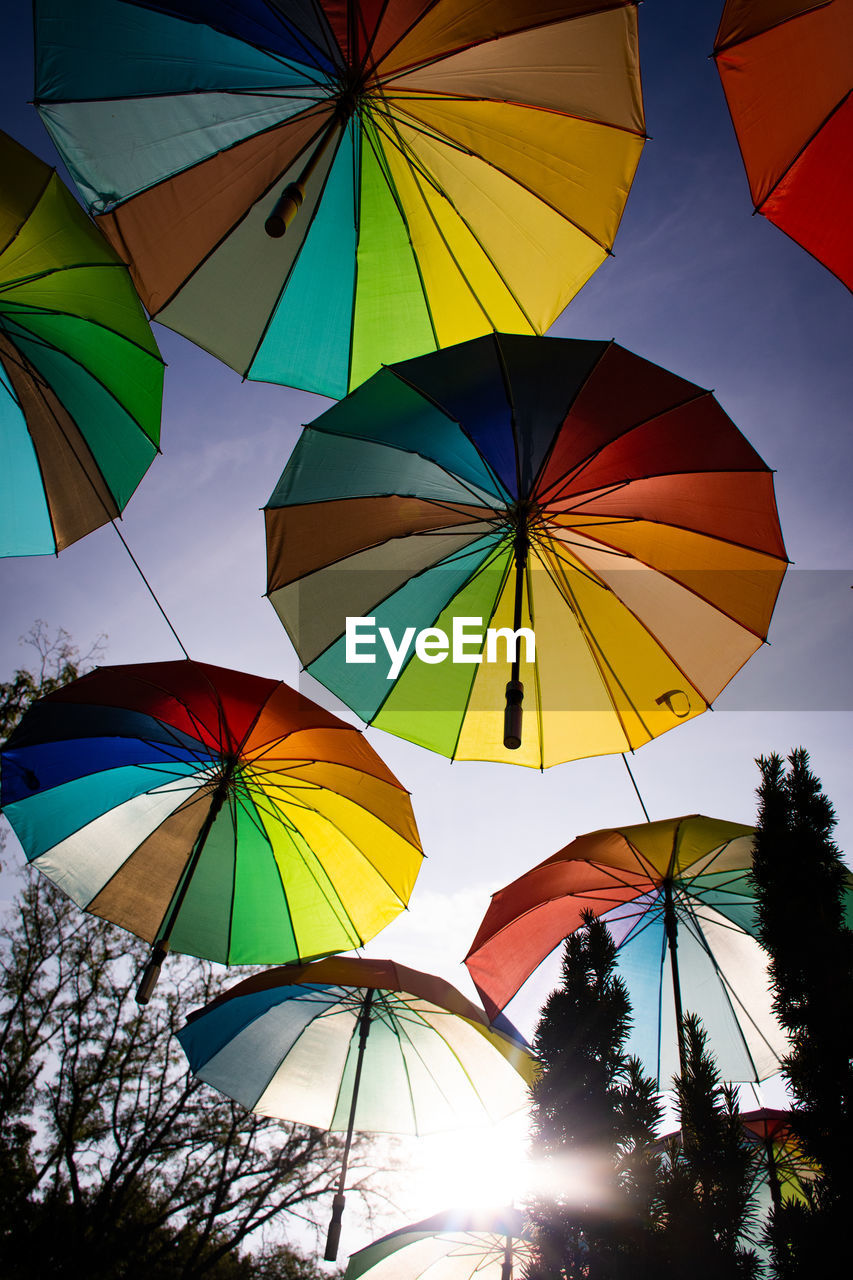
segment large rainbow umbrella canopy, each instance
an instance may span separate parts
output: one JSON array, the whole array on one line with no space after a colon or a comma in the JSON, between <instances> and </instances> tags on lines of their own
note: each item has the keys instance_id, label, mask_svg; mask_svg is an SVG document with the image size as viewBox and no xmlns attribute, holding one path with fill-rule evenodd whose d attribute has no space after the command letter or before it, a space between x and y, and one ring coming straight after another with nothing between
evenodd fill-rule
<instances>
[{"instance_id":1,"label":"large rainbow umbrella canopy","mask_svg":"<svg viewBox=\"0 0 853 1280\"><path fill-rule=\"evenodd\" d=\"M285 383L339 398L381 365L493 330L543 333L605 258L613 243L644 140L635 4L618 0L390 0L386 3L279 0L86 0L36 0L37 106L98 224L129 264L149 312L250 378ZM301 207L283 239L270 239L264 227L284 190L294 184Z\"/></svg>"},{"instance_id":2,"label":"large rainbow umbrella canopy","mask_svg":"<svg viewBox=\"0 0 853 1280\"><path fill-rule=\"evenodd\" d=\"M786 563L769 469L709 392L609 342L492 334L382 370L305 429L267 505L268 593L307 671L370 723L453 758L511 761L536 768L584 756L627 751L701 713L764 641ZM523 684L523 727L519 746L505 746L506 689ZM518 644L516 678L502 631L532 631L536 645ZM358 625L367 642L357 648L349 618L374 620ZM451 639L457 629L456 655L430 631ZM403 657L393 664L382 630Z\"/></svg>"},{"instance_id":3,"label":"large rainbow umbrella canopy","mask_svg":"<svg viewBox=\"0 0 853 1280\"><path fill-rule=\"evenodd\" d=\"M723 1080L760 1081L777 1072L788 1042L773 1013L767 955L757 941L755 890L751 877L754 829L745 825L699 815L687 816L597 831L583 835L494 895L465 961L488 1012L497 1017L536 968L581 922L587 910L606 923L618 946L618 971L625 980L631 1000L633 1023L626 1050L637 1055L665 1089L679 1069L679 1012L701 1017Z\"/></svg>"},{"instance_id":4,"label":"large rainbow umbrella canopy","mask_svg":"<svg viewBox=\"0 0 853 1280\"><path fill-rule=\"evenodd\" d=\"M158 451L163 377L163 364L127 269L51 168L0 130L0 556L53 554L120 514Z\"/></svg>"},{"instance_id":5,"label":"large rainbow umbrella canopy","mask_svg":"<svg viewBox=\"0 0 853 1280\"><path fill-rule=\"evenodd\" d=\"M717 34L714 54L744 162L754 207L853 289L853 238L850 233L853 198L853 0L727 0Z\"/></svg>"},{"instance_id":6,"label":"large rainbow umbrella canopy","mask_svg":"<svg viewBox=\"0 0 853 1280\"><path fill-rule=\"evenodd\" d=\"M165 939L174 950L231 964L294 962L359 946L404 909L423 859L408 795L359 732L279 681L190 661L102 667L33 704L6 744L2 758L2 805L30 861L83 907L150 941Z\"/></svg>"}]
</instances>

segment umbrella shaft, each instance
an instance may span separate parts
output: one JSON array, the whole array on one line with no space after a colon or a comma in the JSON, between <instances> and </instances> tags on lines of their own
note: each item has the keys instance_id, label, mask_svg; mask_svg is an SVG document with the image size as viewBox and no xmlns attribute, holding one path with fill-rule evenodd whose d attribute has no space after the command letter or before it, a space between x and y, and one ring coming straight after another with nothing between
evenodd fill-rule
<instances>
[{"instance_id":1,"label":"umbrella shaft","mask_svg":"<svg viewBox=\"0 0 853 1280\"><path fill-rule=\"evenodd\" d=\"M664 883L664 922L669 948L674 1000L680 1073L683 1078L686 1070L683 1025L683 1016L677 955L677 921L672 898L671 881L667 878Z\"/></svg>"},{"instance_id":2,"label":"umbrella shaft","mask_svg":"<svg viewBox=\"0 0 853 1280\"><path fill-rule=\"evenodd\" d=\"M504 720L504 745L507 749L516 750L521 746L522 736L523 703L524 687L520 679L520 644L516 638L515 651L511 667L510 679L506 686L506 702ZM525 529L518 529L514 539L515 581L515 591L513 617L513 629L517 636L521 623L523 605L525 569L529 547L529 541Z\"/></svg>"},{"instance_id":3,"label":"umbrella shaft","mask_svg":"<svg viewBox=\"0 0 853 1280\"><path fill-rule=\"evenodd\" d=\"M167 919L154 943L136 993L136 1002L140 1005L147 1004L158 979L161 967L169 950L171 934L212 826L225 800L236 764L233 759L228 765L216 788L209 810L198 836Z\"/></svg>"},{"instance_id":4,"label":"umbrella shaft","mask_svg":"<svg viewBox=\"0 0 853 1280\"><path fill-rule=\"evenodd\" d=\"M341 1222L345 1201L344 1195L350 1150L353 1136L356 1109L365 1051L370 1025L370 1013L373 996L373 988L367 990L359 1019L359 1042L350 1111L337 1193L333 1201L333 1215L329 1226L324 1257L325 1261L335 1261L341 1232Z\"/></svg>"},{"instance_id":5,"label":"umbrella shaft","mask_svg":"<svg viewBox=\"0 0 853 1280\"><path fill-rule=\"evenodd\" d=\"M296 181L286 185L265 223L265 230L270 237L277 238L283 236L298 212L303 202L306 186L339 126L343 126L352 112L352 106L340 102L314 150L311 154Z\"/></svg>"}]
</instances>

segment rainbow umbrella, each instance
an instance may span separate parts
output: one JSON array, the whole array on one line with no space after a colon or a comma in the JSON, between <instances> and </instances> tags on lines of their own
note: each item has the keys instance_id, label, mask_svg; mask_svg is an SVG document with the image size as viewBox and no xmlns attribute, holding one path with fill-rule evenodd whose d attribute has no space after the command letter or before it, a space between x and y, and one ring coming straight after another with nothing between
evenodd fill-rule
<instances>
[{"instance_id":1,"label":"rainbow umbrella","mask_svg":"<svg viewBox=\"0 0 853 1280\"><path fill-rule=\"evenodd\" d=\"M423 858L408 795L358 731L280 682L188 660L100 668L34 703L8 740L2 754L2 806L30 861L82 907L156 944L137 999L144 1004L168 949L231 964L292 963L362 945L405 908Z\"/></svg>"},{"instance_id":2,"label":"rainbow umbrella","mask_svg":"<svg viewBox=\"0 0 853 1280\"><path fill-rule=\"evenodd\" d=\"M489 1014L497 1016L536 968L581 922L586 910L604 919L618 945L618 970L627 985L633 1008L633 1025L626 1051L637 1055L663 1088L680 1068L682 1013L691 1012L702 1019L723 1080L756 1082L777 1072L788 1043L773 1013L766 954L756 940L755 891L751 879L753 827L698 815L689 816L599 831L583 835L494 895L465 961Z\"/></svg>"},{"instance_id":3,"label":"rainbow umbrella","mask_svg":"<svg viewBox=\"0 0 853 1280\"><path fill-rule=\"evenodd\" d=\"M325 1255L331 1261L337 1254L350 1145L354 1131L420 1135L501 1119L525 1108L536 1067L527 1045L505 1019L500 1028L490 1027L484 1013L443 979L384 960L336 957L299 968L285 967L251 977L191 1015L178 1037L196 1075L252 1111L346 1133L342 1167Z\"/></svg>"},{"instance_id":4,"label":"rainbow umbrella","mask_svg":"<svg viewBox=\"0 0 853 1280\"><path fill-rule=\"evenodd\" d=\"M492 335L386 368L306 427L266 507L268 593L307 671L368 722L453 758L507 761L540 767L584 756L631 750L705 710L765 638L786 562L769 469L709 393L612 343L523 336Z\"/></svg>"},{"instance_id":5,"label":"rainbow umbrella","mask_svg":"<svg viewBox=\"0 0 853 1280\"><path fill-rule=\"evenodd\" d=\"M158 450L163 376L163 363L125 266L48 165L0 130L0 556L52 554L120 515Z\"/></svg>"},{"instance_id":6,"label":"rainbow umbrella","mask_svg":"<svg viewBox=\"0 0 853 1280\"><path fill-rule=\"evenodd\" d=\"M339 398L381 365L497 329L535 334L545 330L610 252L644 141L635 5L624 0L404 0L301 3L263 0L36 0L37 108L99 225L129 263L148 311L249 378L285 383Z\"/></svg>"},{"instance_id":7,"label":"rainbow umbrella","mask_svg":"<svg viewBox=\"0 0 853 1280\"><path fill-rule=\"evenodd\" d=\"M853 241L850 234L853 196L853 0L727 0L716 37L714 54L745 166L754 207L832 271L849 288L853 288Z\"/></svg>"},{"instance_id":8,"label":"rainbow umbrella","mask_svg":"<svg viewBox=\"0 0 853 1280\"><path fill-rule=\"evenodd\" d=\"M778 1205L786 1200L807 1200L806 1188L820 1175L819 1167L805 1155L800 1142L791 1126L791 1113L783 1110L760 1108L752 1111L741 1113L741 1120L748 1140L755 1146L756 1154L754 1184L762 1201Z\"/></svg>"},{"instance_id":9,"label":"rainbow umbrella","mask_svg":"<svg viewBox=\"0 0 853 1280\"><path fill-rule=\"evenodd\" d=\"M343 1280L359 1280L367 1274L371 1280L512 1280L513 1275L521 1276L532 1258L530 1236L523 1214L513 1207L500 1210L446 1211L388 1234L351 1255Z\"/></svg>"}]
</instances>

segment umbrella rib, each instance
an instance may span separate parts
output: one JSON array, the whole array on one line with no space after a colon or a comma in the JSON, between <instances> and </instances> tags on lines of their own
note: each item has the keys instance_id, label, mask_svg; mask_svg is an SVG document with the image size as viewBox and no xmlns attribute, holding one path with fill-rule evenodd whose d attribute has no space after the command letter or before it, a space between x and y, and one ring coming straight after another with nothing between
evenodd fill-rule
<instances>
[{"instance_id":1,"label":"umbrella rib","mask_svg":"<svg viewBox=\"0 0 853 1280\"><path fill-rule=\"evenodd\" d=\"M528 23L519 30L510 30L493 37L497 41L509 38L518 33L567 24L580 17L587 17L605 10L625 8L625 0L615 0L610 4L605 6L597 5L586 13L576 13L545 19L537 23ZM378 62L370 61L377 75L379 68L422 21L433 11L442 0L429 0L416 17L400 34L384 53ZM476 39L463 43L459 43L437 57L423 58L415 63L407 64L386 74L396 76L427 66L432 65L482 43L482 40Z\"/></svg>"},{"instance_id":2,"label":"umbrella rib","mask_svg":"<svg viewBox=\"0 0 853 1280\"><path fill-rule=\"evenodd\" d=\"M654 573L674 583L761 641L766 641L766 631L762 633L735 615L703 592L683 582L676 574L650 562L646 557L616 549L597 537L594 532L583 532L583 537L596 543L600 549L619 558L624 558L645 567ZM577 550L579 560L584 549L583 543L560 538L558 541ZM757 554L767 556L778 564L787 562L767 552L758 551L754 548L741 548L753 551ZM728 545L736 545L725 539L713 537L713 541L724 542ZM638 523L640 518L632 518L618 523ZM668 523L660 524L661 528L679 528ZM659 524L656 520L643 523ZM595 529L598 525L590 525L589 530ZM697 536L712 536L701 533ZM684 530L688 532L698 532L694 530Z\"/></svg>"},{"instance_id":3,"label":"umbrella rib","mask_svg":"<svg viewBox=\"0 0 853 1280\"><path fill-rule=\"evenodd\" d=\"M739 45L745 45L756 39L760 38L770 31L794 21L798 17L808 16L817 9L827 7L834 0L815 0L814 4L807 11L788 15L770 22L752 35L744 37L735 37L719 45L715 45L712 56L715 60L719 54Z\"/></svg>"},{"instance_id":4,"label":"umbrella rib","mask_svg":"<svg viewBox=\"0 0 853 1280\"><path fill-rule=\"evenodd\" d=\"M382 548L390 541L406 542L411 539L448 536L448 538L464 536L469 538L468 546L487 537L491 537L500 532L501 523L498 517L491 519L474 517L470 519L470 524L489 524L493 529L489 532L477 531L473 530L460 532L459 527L453 528L442 527L417 530L398 535L392 539L382 538L363 546L329 559L323 564L295 575L286 582L271 589L275 591L297 584L337 566L345 564L354 557ZM449 558L447 551L442 551L436 560L418 572L427 572ZM452 505L435 503L435 505L445 505L445 509L453 511ZM465 508L460 508L458 514L462 514ZM269 599L270 589L265 594ZM328 499L330 503L338 499Z\"/></svg>"},{"instance_id":5,"label":"umbrella rib","mask_svg":"<svg viewBox=\"0 0 853 1280\"><path fill-rule=\"evenodd\" d=\"M853 90L849 90L832 109L790 162L767 193L759 206L755 206L757 212L763 213L763 207L774 193L778 187L828 122L836 115L847 102Z\"/></svg>"},{"instance_id":6,"label":"umbrella rib","mask_svg":"<svg viewBox=\"0 0 853 1280\"><path fill-rule=\"evenodd\" d=\"M157 318L215 254L239 225L244 221L250 211L244 209L229 224L218 239L192 266L177 282L171 294L163 300L155 312L150 312L152 318ZM325 120L293 160L293 165L315 145L328 125L330 100L326 99L314 107L296 115L287 123L291 123L301 118L309 118L319 111L325 112ZM204 158L192 167L200 169L207 161L236 148L240 145L239 141L220 149L214 156ZM265 198L282 179L283 173L279 172L257 199L252 207ZM252 138L258 138L281 129L282 125L278 123L258 131ZM272 311L276 309L292 273L294 263L283 282ZM133 256L127 246L122 235L121 223L116 221L116 230L129 257ZM305 228L306 238L320 202L319 198ZM246 367L250 367L257 353L258 342ZM135 196L116 202L116 207L132 200ZM264 327L264 336L271 322L270 318Z\"/></svg>"},{"instance_id":7,"label":"umbrella rib","mask_svg":"<svg viewBox=\"0 0 853 1280\"><path fill-rule=\"evenodd\" d=\"M712 699L705 694L694 677L689 675L681 664L632 607L614 592L621 606L627 610L647 635L673 665L689 686L697 692L708 708L712 706ZM761 641L765 641L766 637L760 635L752 629L727 613L724 609L718 607L714 602L706 600L699 592L693 592L689 587L683 587L689 593L702 600L719 613ZM748 654L723 684L724 689L748 661L751 654ZM662 571L652 568L652 572L662 572ZM605 590L613 590L606 586ZM685 586L679 582L678 586Z\"/></svg>"},{"instance_id":8,"label":"umbrella rib","mask_svg":"<svg viewBox=\"0 0 853 1280\"><path fill-rule=\"evenodd\" d=\"M476 450L484 465L503 493L490 494L430 455L403 443L397 444L391 441L380 441L382 447L407 455L421 458L472 496L472 505L482 507L486 505L488 509L497 512L499 508L495 507L495 501L504 502L509 500L505 487L482 455ZM414 383L405 378L395 365L383 366L387 371L442 413L447 420L462 431L466 438L470 439L459 422L438 402ZM325 431L321 434L349 440L354 437L334 431ZM437 506L447 504L448 510L458 510L449 499L436 499ZM378 443L366 437L360 437L368 443ZM377 497L393 496L381 494ZM333 497L327 501L338 500Z\"/></svg>"},{"instance_id":9,"label":"umbrella rib","mask_svg":"<svg viewBox=\"0 0 853 1280\"><path fill-rule=\"evenodd\" d=\"M78 369L82 370L91 381L102 389L152 446L156 452L160 452L159 446L146 431L138 419L108 386L90 369L78 359L65 350L61 350L40 336L27 329L25 324L15 319L14 328L23 330L29 343L48 352L58 352ZM162 367L164 363L161 357L113 329L96 321L85 321L100 331L112 333L126 341L136 349ZM63 314L71 315L73 319L73 313L61 313L44 310L40 313L50 317ZM50 386L39 373L38 378L39 385ZM11 330L5 329L11 343L15 341ZM23 352L19 352L21 359L29 363L29 359ZM30 315L36 312L36 308L29 308ZM85 439L81 430L81 438Z\"/></svg>"},{"instance_id":10,"label":"umbrella rib","mask_svg":"<svg viewBox=\"0 0 853 1280\"><path fill-rule=\"evenodd\" d=\"M595 245L607 256L612 256L612 248L547 198L498 164L473 151L435 126L427 127L395 102L393 107L413 132L462 155L475 159L526 193L546 207ZM485 248L475 235L470 225L426 168L423 161L418 158L417 164L425 180L442 195L466 227L494 268L533 330L537 332L521 303L515 296ZM564 119L585 119L562 112L552 111L523 104L530 110ZM641 137L633 131L602 122L594 122L602 128ZM471 99L489 103L490 99ZM389 102L387 109L390 117L392 108Z\"/></svg>"},{"instance_id":11,"label":"umbrella rib","mask_svg":"<svg viewBox=\"0 0 853 1280\"><path fill-rule=\"evenodd\" d=\"M493 269L495 275L517 307L534 335L538 332L536 326L493 258L462 213L437 181L427 170L424 164L403 139L395 120L389 109L387 116L387 127L383 127L376 121L377 130L382 132L392 146L396 146L409 168L425 209L441 241L470 293L472 300L494 331L494 325L477 293L472 287L455 254L451 248L423 191L422 180L428 184L453 212L467 231ZM415 127L414 131L429 136L424 129ZM462 148L455 148L464 154L474 154ZM488 166L502 173L495 165ZM511 181L510 175L504 175Z\"/></svg>"},{"instance_id":12,"label":"umbrella rib","mask_svg":"<svg viewBox=\"0 0 853 1280\"><path fill-rule=\"evenodd\" d=\"M602 361L611 349L617 345L614 338L602 343L602 349L583 379L574 389L565 410L556 427L547 448L544 452L531 487L531 493L535 494L537 502L541 505L545 505L539 489L539 483L547 469L563 428L566 424L573 411L578 398L587 384L597 371ZM542 492L548 493L550 486Z\"/></svg>"},{"instance_id":13,"label":"umbrella rib","mask_svg":"<svg viewBox=\"0 0 853 1280\"><path fill-rule=\"evenodd\" d=\"M296 927L285 882L285 876L277 861L268 833L263 824L264 814L285 828L291 837L295 835L304 843L311 856L310 862L297 847L296 852L302 866L314 884L339 926L356 947L364 945L365 941L336 889L320 858L311 847L295 823L264 794L267 805L261 805L253 795L252 802L258 817L257 822L251 812L246 815L269 846L277 871L277 877L291 924L298 956L302 961L317 957L307 957L302 955L296 935ZM348 837L344 837L360 855L369 861L360 849ZM401 901L399 895L389 886L397 901ZM326 950L319 954L327 955L333 952ZM317 869L322 872L322 879Z\"/></svg>"},{"instance_id":14,"label":"umbrella rib","mask_svg":"<svg viewBox=\"0 0 853 1280\"><path fill-rule=\"evenodd\" d=\"M472 697L478 671L473 669L459 720L452 751L451 760L456 759L463 728L469 705ZM511 557L507 557L499 586L494 598L488 621L490 623L493 619L509 576L511 563ZM481 566L479 570L469 579L469 583L475 581L479 573L483 572L485 566Z\"/></svg>"},{"instance_id":15,"label":"umbrella rib","mask_svg":"<svg viewBox=\"0 0 853 1280\"><path fill-rule=\"evenodd\" d=\"M604 674L605 667L620 690L645 731L650 738L654 737L636 706L601 648L596 641L560 561L557 560L557 576L546 563L546 570L577 619L589 653L598 669L604 688L613 711L619 723L628 746L632 746L622 713L615 703Z\"/></svg>"},{"instance_id":16,"label":"umbrella rib","mask_svg":"<svg viewBox=\"0 0 853 1280\"><path fill-rule=\"evenodd\" d=\"M55 167L45 165L45 173L43 182L35 193L32 202L20 216L20 220L8 239L0 248L0 260L19 237L44 196L51 181L55 177L60 183Z\"/></svg>"},{"instance_id":17,"label":"umbrella rib","mask_svg":"<svg viewBox=\"0 0 853 1280\"><path fill-rule=\"evenodd\" d=\"M713 393L698 387L697 394L688 396L683 401L651 414L646 418L628 425L616 436L603 442L584 457L538 492L538 498L544 504L554 500L565 487L574 480L605 451L631 434L645 427L708 397L714 400ZM596 370L593 370L578 389L576 399ZM539 474L545 469L543 464ZM566 416L571 412L571 406ZM611 341L610 346L616 345ZM599 359L603 359L605 352Z\"/></svg>"},{"instance_id":18,"label":"umbrella rib","mask_svg":"<svg viewBox=\"0 0 853 1280\"><path fill-rule=\"evenodd\" d=\"M362 147L365 135L391 195L406 233L412 259L418 279L422 297L435 347L440 347L435 321L418 254L415 252L408 219L404 210L403 203L384 156L380 155L368 130L362 128ZM378 125L371 112L371 120L374 129L378 132ZM356 305L353 300L353 310Z\"/></svg>"},{"instance_id":19,"label":"umbrella rib","mask_svg":"<svg viewBox=\"0 0 853 1280\"><path fill-rule=\"evenodd\" d=\"M265 813L279 822L290 832L295 833L308 849L313 860L310 864L303 855L299 855L303 865L339 923L351 937L356 938L355 946L362 946L366 941L345 904L335 888L333 879L319 855L313 850L295 822L264 792L266 804L261 806L253 797L253 802L260 816ZM397 902L405 907L406 903L385 874L376 866L369 853L326 814L314 806L291 798L290 804L313 814L324 822L340 837L373 872ZM323 886L314 865L322 871L323 878L328 882L329 889ZM353 805L360 810L369 812L352 800Z\"/></svg>"},{"instance_id":20,"label":"umbrella rib","mask_svg":"<svg viewBox=\"0 0 853 1280\"><path fill-rule=\"evenodd\" d=\"M684 912L695 927L689 931L705 952L714 970L728 1006L744 1050L756 1079L758 1079L758 1070L741 1024L740 1017L735 1008L735 1002L745 1018L753 1028L766 1047L778 1061L778 1055L747 1009L730 987L701 929L700 923L689 900Z\"/></svg>"},{"instance_id":21,"label":"umbrella rib","mask_svg":"<svg viewBox=\"0 0 853 1280\"><path fill-rule=\"evenodd\" d=\"M408 167L424 209L447 253L456 268L474 303L487 323L492 323L478 295L472 287L456 255L450 246L424 193L420 178L428 175L403 141L389 108L386 103L387 124L381 123L377 115L372 114L375 130L386 138L390 146L397 148ZM418 256L413 254L436 346L440 346L437 336L430 303ZM409 222L401 202L397 201L398 209L411 245L411 232ZM455 207L437 183L429 176L429 183L440 197L445 199L450 207Z\"/></svg>"},{"instance_id":22,"label":"umbrella rib","mask_svg":"<svg viewBox=\"0 0 853 1280\"><path fill-rule=\"evenodd\" d=\"M397 365L385 366L405 385L409 387L430 404L459 429L472 445L499 492L495 496L499 501L510 502L511 498L497 472L479 448L476 442L466 429L464 425L424 388L419 386L405 377ZM434 464L464 485L464 480L455 473L447 469L438 461Z\"/></svg>"},{"instance_id":23,"label":"umbrella rib","mask_svg":"<svg viewBox=\"0 0 853 1280\"><path fill-rule=\"evenodd\" d=\"M3 363L11 378L10 364L20 370L22 376L29 378L34 390L40 401L43 409L64 441L88 482L96 499L109 522L114 523L116 516L121 513L121 507L81 429L69 413L69 420L74 423L77 436L84 444L108 495L115 507L116 515L111 512L94 480L89 473L89 467L79 451L77 439L68 434L61 420L54 412L46 394L47 382L38 372L24 353L18 350L14 362L8 362L4 358ZM34 449L40 477L45 492L47 512L54 543L56 546L56 530L51 505L47 498L47 489L44 483L44 475L38 451ZM116 398L109 393L114 401L142 433L154 450L154 456L160 452L159 445L152 441L132 415L128 413ZM103 386L92 374L93 381ZM13 340L6 330L10 344ZM48 344L40 343L49 350Z\"/></svg>"},{"instance_id":24,"label":"umbrella rib","mask_svg":"<svg viewBox=\"0 0 853 1280\"><path fill-rule=\"evenodd\" d=\"M719 534L710 535L685 524L668 521L664 522L637 516L621 519L614 518L613 523L636 523L640 522L661 527L665 529L669 528L711 538L716 542L739 549L755 552L786 565L791 563L787 558L770 551L764 551L750 544ZM635 481L629 481L613 487L600 496L606 497L619 489L631 484L642 482L642 477ZM584 536L594 540L595 535L585 530L600 527L595 523L588 526L583 524L574 527L585 529ZM707 472L706 475L715 474L725 475L736 474L729 472ZM749 474L764 474L755 472ZM674 473L678 474L692 474L690 473ZM572 514L570 512L560 514Z\"/></svg>"},{"instance_id":25,"label":"umbrella rib","mask_svg":"<svg viewBox=\"0 0 853 1280\"><path fill-rule=\"evenodd\" d=\"M414 1101L414 1091L412 1087L406 1058L402 1048L403 1042L421 1065L446 1103L450 1106L450 1098L429 1067L426 1058L412 1039L406 1027L407 1021L424 1028L432 1035L436 1036L446 1048L467 1080L485 1110L485 1106L467 1068L456 1051L434 1022L430 1021L418 1010L412 1008L405 1000L399 1001L406 1012L395 1012L392 1029L401 1047L400 1053L409 1089L415 1133L419 1133ZM435 1006L439 1015L450 1017L456 1016Z\"/></svg>"},{"instance_id":26,"label":"umbrella rib","mask_svg":"<svg viewBox=\"0 0 853 1280\"><path fill-rule=\"evenodd\" d=\"M502 551L501 542L493 546L456 591L444 602L437 616L451 605L462 589L466 589L486 572ZM405 673L415 656L415 651L412 651L407 658L396 680L388 682L390 686L372 714L369 723L373 722L380 713L388 699L394 691L399 680ZM447 565L451 562L471 553L471 548L466 548L461 551L456 551L444 560L414 574L407 580L406 585L429 572ZM374 606L375 608L389 600L402 588L398 587ZM477 671L473 671L469 693L475 677Z\"/></svg>"},{"instance_id":27,"label":"umbrella rib","mask_svg":"<svg viewBox=\"0 0 853 1280\"><path fill-rule=\"evenodd\" d=\"M601 582L595 582L604 590L612 593L619 603L634 619L644 632L664 655L687 683L699 696L707 706L711 707L711 701L703 692L693 677L689 676L682 665L662 642L651 630L633 608L628 605L612 588ZM627 692L607 659L602 651L601 655L609 670L628 700L638 718L648 733L649 731L638 709L631 700ZM572 597L578 618L583 617L576 599L572 591ZM741 669L751 655L747 656L736 670ZM591 636L586 620L583 618L584 626ZM728 684L737 672L735 670L726 682ZM571 589L566 578L566 587L571 592ZM584 575L585 577L589 577L588 573ZM650 733L651 737L656 736Z\"/></svg>"},{"instance_id":28,"label":"umbrella rib","mask_svg":"<svg viewBox=\"0 0 853 1280\"><path fill-rule=\"evenodd\" d=\"M244 377L251 367L266 338L275 315L286 291L302 252L302 247L295 254L276 296L275 302L269 307L269 313L246 366ZM317 199L309 216L304 220L303 248L322 204L326 186L340 151L346 132L345 126L331 146L331 157ZM195 266L160 309L162 310L223 243L236 227L248 215L246 210L226 231L217 243ZM294 164L315 146L328 124L327 120L294 159ZM282 178L284 174L280 173L258 199L263 199Z\"/></svg>"},{"instance_id":29,"label":"umbrella rib","mask_svg":"<svg viewBox=\"0 0 853 1280\"><path fill-rule=\"evenodd\" d=\"M457 549L447 556L410 575L406 582L393 588L385 595L376 600L371 606L375 611L390 600L405 586L428 573L475 553L476 542L461 549ZM463 586L473 581L487 569L490 562L500 550L500 542L493 544L487 555L475 568ZM310 674L310 669L318 659L340 641L342 633L338 633L329 642L303 669ZM369 724L375 717L394 688L396 682L390 682L390 687L380 703L373 712ZM441 608L446 608L459 592L454 592ZM489 534L478 538L479 542L497 536ZM345 699L341 698L345 705L350 706ZM349 708L360 715L355 707ZM412 661L410 656L405 665ZM480 555L481 547L475 554ZM405 667L401 671L401 676Z\"/></svg>"}]
</instances>

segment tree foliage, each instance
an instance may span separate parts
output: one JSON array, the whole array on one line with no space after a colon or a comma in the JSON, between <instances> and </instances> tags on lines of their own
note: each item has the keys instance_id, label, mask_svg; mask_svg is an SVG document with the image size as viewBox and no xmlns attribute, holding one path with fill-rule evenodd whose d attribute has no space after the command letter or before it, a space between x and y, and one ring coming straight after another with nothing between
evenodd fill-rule
<instances>
[{"instance_id":1,"label":"tree foliage","mask_svg":"<svg viewBox=\"0 0 853 1280\"><path fill-rule=\"evenodd\" d=\"M533 1089L533 1150L547 1188L534 1199L531 1210L536 1246L530 1280L578 1280L582 1277L617 1277L637 1274L637 1264L647 1257L648 1234L652 1225L659 1158L653 1141L661 1110L652 1079L644 1075L638 1061L625 1055L624 1047L631 1023L629 998L623 982L615 973L616 947L606 927L587 913L582 927L565 940L561 986L551 994L543 1009L533 1044L543 1070Z\"/></svg>"},{"instance_id":2,"label":"tree foliage","mask_svg":"<svg viewBox=\"0 0 853 1280\"><path fill-rule=\"evenodd\" d=\"M653 1275L658 1280L743 1280L757 1274L757 1259L742 1241L749 1228L755 1157L739 1123L736 1092L721 1083L700 1022L689 1015L684 1024L685 1070L675 1082L683 1136L662 1146L658 1136L662 1108L654 1082L624 1050L632 1019L628 993L616 970L617 948L605 925L587 912L583 926L565 941L561 984L544 1005L534 1042L543 1071L533 1088L533 1151L542 1167L545 1186L530 1206L535 1235L534 1261L527 1280L624 1280Z\"/></svg>"},{"instance_id":3,"label":"tree foliage","mask_svg":"<svg viewBox=\"0 0 853 1280\"><path fill-rule=\"evenodd\" d=\"M658 1239L663 1273L672 1277L689 1275L696 1280L737 1280L758 1274L758 1256L742 1242L755 1224L752 1210L755 1152L746 1139L739 1115L737 1089L722 1083L701 1022L692 1014L684 1018L684 1070L675 1080L677 1105L681 1126L679 1135L666 1144L667 1155L660 1182L661 1204Z\"/></svg>"},{"instance_id":4,"label":"tree foliage","mask_svg":"<svg viewBox=\"0 0 853 1280\"><path fill-rule=\"evenodd\" d=\"M132 999L147 947L112 926L81 912L44 877L30 877L0 935L0 1180L6 1212L0 1225L0 1272L10 1280L37 1275L124 1278L286 1275L302 1280L299 1256L279 1250L274 1270L258 1272L234 1253L251 1234L283 1213L310 1217L319 1198L330 1202L340 1163L340 1141L305 1126L278 1123L252 1114L191 1076L174 1035L188 1011L215 994L211 965L173 958L169 973L143 1014Z\"/></svg>"},{"instance_id":5,"label":"tree foliage","mask_svg":"<svg viewBox=\"0 0 853 1280\"><path fill-rule=\"evenodd\" d=\"M806 1155L822 1169L821 1176L808 1186L805 1203L786 1202L772 1214L770 1234L776 1271L780 1277L801 1276L840 1256L847 1246L849 1205L853 1196L851 1156L853 1149L853 936L847 918L853 904L850 874L832 837L836 822L833 808L812 771L807 753L801 748L790 753L787 764L776 754L758 760L761 778L753 870L761 942L769 953L775 1013L790 1036L791 1049L782 1065L795 1101L790 1121Z\"/></svg>"}]
</instances>

